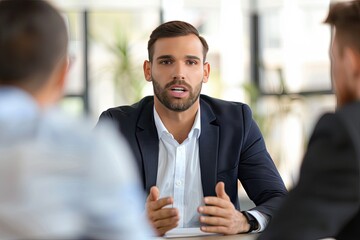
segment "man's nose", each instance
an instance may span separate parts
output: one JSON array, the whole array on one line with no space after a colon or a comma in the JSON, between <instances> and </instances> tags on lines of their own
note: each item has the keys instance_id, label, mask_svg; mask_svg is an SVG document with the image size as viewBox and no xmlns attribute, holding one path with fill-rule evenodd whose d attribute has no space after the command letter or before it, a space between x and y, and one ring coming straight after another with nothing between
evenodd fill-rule
<instances>
[{"instance_id":1,"label":"man's nose","mask_svg":"<svg viewBox=\"0 0 360 240\"><path fill-rule=\"evenodd\" d=\"M184 71L185 71L184 67L182 63L177 63L175 66L174 71L172 76L173 80L183 80L185 79L185 75Z\"/></svg>"}]
</instances>

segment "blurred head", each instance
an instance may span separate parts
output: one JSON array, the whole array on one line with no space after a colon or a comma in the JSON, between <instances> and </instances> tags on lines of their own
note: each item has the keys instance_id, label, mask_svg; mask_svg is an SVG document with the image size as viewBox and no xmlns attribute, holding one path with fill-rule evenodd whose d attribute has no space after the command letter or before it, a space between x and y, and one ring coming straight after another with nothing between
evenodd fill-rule
<instances>
[{"instance_id":1,"label":"blurred head","mask_svg":"<svg viewBox=\"0 0 360 240\"><path fill-rule=\"evenodd\" d=\"M195 27L190 24L186 22L180 21L172 21L161 24L160 26L159 26L151 33L150 38L148 42L148 54L149 60L151 63L153 59L154 49L154 45L157 40L163 38L177 37L182 36L186 36L192 34L196 36L200 41L203 47L203 62L206 62L206 56L209 49L206 40L201 36L200 36L198 31Z\"/></svg>"},{"instance_id":2,"label":"blurred head","mask_svg":"<svg viewBox=\"0 0 360 240\"><path fill-rule=\"evenodd\" d=\"M346 104L360 99L360 1L351 1L347 2L341 2L331 5L328 16L325 21L333 27L333 39L330 51L332 70L332 77L336 95L338 107L340 107Z\"/></svg>"},{"instance_id":3,"label":"blurred head","mask_svg":"<svg viewBox=\"0 0 360 240\"><path fill-rule=\"evenodd\" d=\"M23 89L31 94L43 104L57 100L62 92L64 77L67 66L67 31L64 20L57 10L44 0L1 0L0 6L0 86L15 86Z\"/></svg>"}]
</instances>

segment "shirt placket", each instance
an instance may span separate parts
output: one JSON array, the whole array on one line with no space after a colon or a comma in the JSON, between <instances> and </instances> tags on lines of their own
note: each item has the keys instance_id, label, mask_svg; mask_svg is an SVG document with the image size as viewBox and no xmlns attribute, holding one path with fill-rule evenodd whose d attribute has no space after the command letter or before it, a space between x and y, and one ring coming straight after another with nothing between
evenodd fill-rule
<instances>
[{"instance_id":1,"label":"shirt placket","mask_svg":"<svg viewBox=\"0 0 360 240\"><path fill-rule=\"evenodd\" d=\"M184 226L184 216L185 212L184 205L184 195L185 191L184 187L185 179L185 170L186 150L184 145L179 145L181 146L176 147L175 166L174 187L174 199L177 199L174 203L174 207L179 209L180 217L179 226L182 227Z\"/></svg>"}]
</instances>

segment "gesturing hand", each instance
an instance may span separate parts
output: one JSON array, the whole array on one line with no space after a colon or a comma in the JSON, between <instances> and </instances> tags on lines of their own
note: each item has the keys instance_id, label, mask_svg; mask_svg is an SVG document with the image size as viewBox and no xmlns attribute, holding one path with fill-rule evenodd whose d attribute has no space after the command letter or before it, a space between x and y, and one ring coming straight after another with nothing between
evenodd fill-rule
<instances>
[{"instance_id":1,"label":"gesturing hand","mask_svg":"<svg viewBox=\"0 0 360 240\"><path fill-rule=\"evenodd\" d=\"M155 185L151 189L146 201L146 208L148 219L149 219L157 234L157 235L162 236L168 231L174 228L178 225L179 218L179 214L177 209L173 208L163 208L166 206L173 203L173 198L169 197L159 199L160 194L159 190Z\"/></svg>"},{"instance_id":2,"label":"gesturing hand","mask_svg":"<svg viewBox=\"0 0 360 240\"><path fill-rule=\"evenodd\" d=\"M200 222L208 226L201 226L201 230L205 232L219 233L226 234L235 234L243 232L247 232L250 228L250 226L247 221L247 220L243 214L237 210L236 210L225 191L225 186L223 182L219 182L216 186L215 190L217 197L205 197L204 200L206 206L201 206L197 209L199 213L207 216L200 216Z\"/></svg>"}]
</instances>

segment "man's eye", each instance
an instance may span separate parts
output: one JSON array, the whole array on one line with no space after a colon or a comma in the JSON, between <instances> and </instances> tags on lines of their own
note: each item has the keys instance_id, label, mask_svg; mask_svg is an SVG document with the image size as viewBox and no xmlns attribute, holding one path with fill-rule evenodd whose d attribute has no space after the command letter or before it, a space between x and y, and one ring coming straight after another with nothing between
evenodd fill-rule
<instances>
[{"instance_id":1,"label":"man's eye","mask_svg":"<svg viewBox=\"0 0 360 240\"><path fill-rule=\"evenodd\" d=\"M168 65L172 63L172 61L170 60L163 60L159 62L161 63L159 64Z\"/></svg>"},{"instance_id":2,"label":"man's eye","mask_svg":"<svg viewBox=\"0 0 360 240\"><path fill-rule=\"evenodd\" d=\"M192 65L196 65L197 63L197 61L193 60L189 60L188 59L187 64Z\"/></svg>"}]
</instances>

